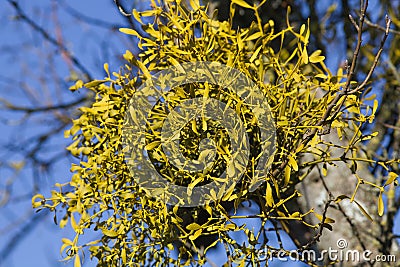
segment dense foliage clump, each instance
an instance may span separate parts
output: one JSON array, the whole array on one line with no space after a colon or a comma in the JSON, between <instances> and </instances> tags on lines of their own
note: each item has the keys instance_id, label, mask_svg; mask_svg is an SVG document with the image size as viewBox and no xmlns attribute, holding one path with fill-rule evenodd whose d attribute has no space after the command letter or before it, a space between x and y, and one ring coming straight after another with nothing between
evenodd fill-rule
<instances>
[{"instance_id":1,"label":"dense foliage clump","mask_svg":"<svg viewBox=\"0 0 400 267\"><path fill-rule=\"evenodd\" d=\"M362 133L366 125L373 122L378 103L376 99L371 106L366 105L366 96L356 83L347 80L341 68L334 75L326 68L321 51L309 51L310 30L306 23L297 29L287 21L287 29L275 33L273 20L264 25L258 15L258 9L262 4L252 6L241 0L234 0L234 4L252 10L258 21L243 29L233 29L230 21L219 22L209 17L204 6L193 0L189 7L174 1L166 1L163 5L153 2L153 9L142 12L133 11L133 16L142 26L143 33L124 28L120 31L139 39L139 47L142 52L137 56L128 51L123 56L127 63L117 72L110 73L108 64L103 65L108 77L86 83L79 81L70 89L75 90L85 87L93 92L93 104L80 108L81 116L73 122L72 128L65 133L67 138L72 136L73 142L67 149L81 161L71 167L72 177L68 184L57 186L50 197L35 196L32 203L36 209L65 210L65 215L59 222L61 228L70 223L76 234L72 239L64 238L62 247L67 259L75 258L75 266L79 266L84 248L89 246L90 256L98 259L98 266L142 266L154 264L161 267L170 263L175 266L200 265L205 264L207 252L221 242L226 250L227 265L234 263L244 266L249 261L254 267L260 264L258 251L268 245L269 259L278 248L270 246L266 237L267 221L279 223L284 231L290 231L286 223L295 220L316 231L331 227L334 221L323 214L318 214L312 208L308 211L289 211L286 204L302 195L295 190L295 185L304 181L312 170L319 168L327 176L328 166L340 161L346 162L349 169L357 174L357 162L376 162L364 157L359 148L361 142L373 138L378 133ZM195 61L218 62L242 71L260 87L269 105L276 128L276 152L269 172L259 187L252 191L252 168L248 169L242 181L216 201L201 207L183 209L148 197L132 176L126 163L122 135L128 103L139 87L155 73L181 63ZM193 84L175 89L165 100L176 104L183 100L208 94L235 109L245 122L251 135L257 136L256 121L252 121L250 107L240 107L240 99L228 101L236 98L217 86L206 84ZM220 126L209 123L215 130L203 131L202 121L195 121L181 131L192 140L199 140L218 131L228 151L229 141ZM383 214L382 193L387 185L395 181L396 175L391 172L385 185L379 185L359 179L358 184L347 185L355 188L354 195L339 195L329 201L338 202L346 198L356 201L358 186L369 186L378 192L379 213ZM147 135L149 155L157 164L160 173L169 167L156 140L157 133ZM259 213L242 216L236 214L242 203L248 201L259 204ZM256 218L261 221L261 228L252 230L235 222L234 218ZM192 141L182 147L182 154L194 159L198 157L198 142ZM101 232L101 238L88 243L78 240L87 231ZM187 185L194 181L185 176L169 175L171 182ZM214 175L221 174L225 167L223 154L219 154L214 169ZM322 136L336 133L342 141L340 145L326 141ZM242 232L247 239L245 243L239 242L232 237L232 232ZM256 162L258 145L256 136L252 142L252 159ZM162 123L162 115L169 111L154 107L161 117L153 118L152 123ZM310 214L320 221L315 225L308 223L305 219ZM286 43L278 51L271 47L272 42ZM378 162L386 168L392 162Z\"/></svg>"}]
</instances>

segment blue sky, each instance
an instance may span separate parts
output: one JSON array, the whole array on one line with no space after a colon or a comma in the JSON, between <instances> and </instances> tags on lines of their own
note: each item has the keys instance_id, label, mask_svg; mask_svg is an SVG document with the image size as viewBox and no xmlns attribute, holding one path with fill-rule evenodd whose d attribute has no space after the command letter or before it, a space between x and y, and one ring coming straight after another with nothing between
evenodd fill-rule
<instances>
[{"instance_id":1,"label":"blue sky","mask_svg":"<svg viewBox=\"0 0 400 267\"><path fill-rule=\"evenodd\" d=\"M79 92L59 91L56 85L52 88L44 88L39 78L45 72L51 73L52 67L56 66L56 73L66 82L71 73L61 57L55 57L54 65L47 65L48 56L45 52L55 55L60 52L51 45L42 41L27 25L12 19L14 11L6 1L1 1L0 6L1 13L0 20L0 52L0 98L6 98L10 101L22 105L32 105L19 88L20 84L16 81L25 81L36 90L39 98L46 104L48 99L58 99L59 103L79 97ZM76 57L82 60L95 78L102 78L104 74L102 67L105 61L109 62L112 70L118 70L119 57L128 49L134 50L132 42L121 33L90 25L81 22L60 8L57 15L67 47L71 50ZM0 262L0 267L39 266L43 267L72 266L72 263L62 263L59 251L62 237L70 237L74 235L68 226L61 231L53 222L52 216L47 216L23 240L15 249L5 262ZM21 143L29 137L47 129L46 120L41 121L38 117L31 120L25 125L18 125L22 116L2 111L0 116L1 138L2 144L11 139ZM8 243L10 238L15 234L15 225L23 225L32 213L30 197L26 197L5 208L0 208L0 250ZM127 25L118 13L111 0L68 0L68 5L89 17L96 18L115 24ZM53 11L49 1L32 1L24 0L18 2L24 9L26 13L32 17L51 33L55 34ZM42 192L48 192L52 189L55 182L63 182L68 181L71 158L64 158L55 164L54 168L50 171L51 175L41 177ZM19 194L28 193L27 188L32 187L32 171L29 167L19 174L14 190ZM60 150L70 142L61 135L51 140L51 145L44 156L49 156L52 150ZM333 71L343 59L345 55L327 55L328 65ZM17 154L10 154L0 151L1 160L9 162L19 162L24 159ZM218 251L222 252L222 246L209 258L219 264L223 259L219 255ZM8 179L12 176L11 172L1 169L0 180ZM273 266L294 266L293 263L274 263ZM247 222L249 228L256 227L258 222ZM93 262L86 260L85 266L96 266ZM144 5L142 1L136 8L140 9ZM244 208L243 213L249 211Z\"/></svg>"},{"instance_id":2,"label":"blue sky","mask_svg":"<svg viewBox=\"0 0 400 267\"><path fill-rule=\"evenodd\" d=\"M56 68L55 72L65 83L71 73L62 58L58 56L59 52L55 47L44 41L25 24L13 19L14 11L6 1L1 1L0 34L4 37L0 39L0 96L13 103L23 106L33 106L19 87L22 81L28 83L37 94L42 106L48 104L48 99L56 99L58 103L64 103L79 97L80 92L72 93L64 88L61 92L53 83L54 88L45 88L41 82L43 74L53 72L52 67ZM83 62L95 78L101 78L105 75L102 70L103 60L109 61L111 68L118 69L119 55L123 54L126 49L131 49L132 45L125 36L117 31L111 32L103 28L85 24L70 15L59 8L57 15L64 39L68 48ZM4 263L0 261L0 266L14 267L25 266L72 266L72 263L59 262L62 258L59 252L62 237L72 237L73 233L68 226L61 231L53 222L52 216L47 216L28 234L23 233L24 239L14 250ZM28 142L30 136L46 131L48 121L37 116L28 121L21 121L21 114L6 113L2 109L0 117L1 124L1 145L12 139L15 144ZM0 250L4 247L16 233L16 228L27 227L27 218L32 215L31 203L29 195L4 208L0 208ZM82 1L68 0L68 5L89 17L96 18L115 24L126 25L111 1L103 1L88 0ZM54 10L51 9L51 1L26 1L17 1L25 12L52 34L55 34ZM55 182L64 182L69 180L71 158L64 158L56 163L50 171L50 176L42 176L40 183L42 185L41 192L50 192ZM29 190L32 186L32 171L29 166L20 173L13 187L15 195L29 194ZM52 139L48 149L42 154L44 158L49 157L52 151L61 151L70 141L64 139L62 133ZM17 153L6 153L3 149L0 153L1 159L9 163L19 162L24 159ZM1 169L1 185L8 181L13 174L9 171ZM53 56L54 60L53 64L47 63L49 54ZM85 266L96 266L92 261L86 260Z\"/></svg>"}]
</instances>

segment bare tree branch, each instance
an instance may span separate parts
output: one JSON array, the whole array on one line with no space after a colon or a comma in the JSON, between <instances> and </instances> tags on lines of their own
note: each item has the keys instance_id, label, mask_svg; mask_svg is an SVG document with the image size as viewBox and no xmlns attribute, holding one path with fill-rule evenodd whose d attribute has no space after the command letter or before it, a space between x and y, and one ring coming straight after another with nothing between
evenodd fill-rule
<instances>
[{"instance_id":1,"label":"bare tree branch","mask_svg":"<svg viewBox=\"0 0 400 267\"><path fill-rule=\"evenodd\" d=\"M23 227L20 228L17 233L13 235L5 245L2 251L0 251L0 262L4 262L8 257L12 255L10 252L22 242L26 236L30 233L39 225L38 222L43 219L47 217L48 213L49 212L42 212L40 213L35 215L31 217L31 219L26 222Z\"/></svg>"},{"instance_id":2,"label":"bare tree branch","mask_svg":"<svg viewBox=\"0 0 400 267\"><path fill-rule=\"evenodd\" d=\"M117 30L120 28L124 27L124 25L116 24L112 23L99 19L90 17L83 13L73 8L65 1L59 1L60 5L72 16L77 19L91 25L98 27L100 27L113 30Z\"/></svg>"},{"instance_id":3,"label":"bare tree branch","mask_svg":"<svg viewBox=\"0 0 400 267\"><path fill-rule=\"evenodd\" d=\"M40 26L34 21L29 17L28 17L16 1L8 0L7 0L15 10L19 18L26 23L36 31L41 34L43 38L54 45L67 55L73 63L86 77L85 79L91 80L93 79L88 69L74 56L72 54L65 46L65 45L61 43L55 38L48 33L45 29Z\"/></svg>"},{"instance_id":4,"label":"bare tree branch","mask_svg":"<svg viewBox=\"0 0 400 267\"><path fill-rule=\"evenodd\" d=\"M386 31L390 31L388 32L398 35L400 35L400 31L394 30L393 29L389 29L386 27L381 26L381 25L376 24L372 22L367 18L365 19L365 23L369 26L377 29L382 31L386 33Z\"/></svg>"},{"instance_id":5,"label":"bare tree branch","mask_svg":"<svg viewBox=\"0 0 400 267\"><path fill-rule=\"evenodd\" d=\"M8 102L4 99L0 99L0 100L8 110L19 111L28 113L45 112L55 110L63 109L67 109L83 103L89 100L89 96L85 96L70 102L57 105L40 107L27 107L17 106L13 104Z\"/></svg>"}]
</instances>

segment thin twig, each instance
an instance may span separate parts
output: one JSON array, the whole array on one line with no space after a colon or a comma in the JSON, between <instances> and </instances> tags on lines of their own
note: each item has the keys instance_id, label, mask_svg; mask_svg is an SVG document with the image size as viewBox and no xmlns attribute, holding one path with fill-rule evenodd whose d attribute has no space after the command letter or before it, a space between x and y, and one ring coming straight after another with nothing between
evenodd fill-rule
<instances>
[{"instance_id":1,"label":"thin twig","mask_svg":"<svg viewBox=\"0 0 400 267\"><path fill-rule=\"evenodd\" d=\"M373 64L369 70L368 74L367 75L361 84L357 86L354 90L350 91L349 94L352 94L357 92L363 89L367 83L370 79L373 73L376 68L379 61L381 55L383 51L384 45L386 41L389 34L389 30L391 22L390 17L389 19L386 15L386 28L385 33L381 41L379 49L376 55L375 56Z\"/></svg>"},{"instance_id":2,"label":"thin twig","mask_svg":"<svg viewBox=\"0 0 400 267\"><path fill-rule=\"evenodd\" d=\"M118 8L121 14L127 17L128 17L132 16L128 13L127 12L123 6L121 5L119 0L114 0L114 2Z\"/></svg>"},{"instance_id":3,"label":"thin twig","mask_svg":"<svg viewBox=\"0 0 400 267\"><path fill-rule=\"evenodd\" d=\"M123 28L124 26L119 24L115 24L99 19L90 17L83 13L73 8L65 1L60 1L60 4L66 11L68 13L73 17L88 24L98 27L100 27L113 30L118 30L119 28Z\"/></svg>"},{"instance_id":4,"label":"thin twig","mask_svg":"<svg viewBox=\"0 0 400 267\"><path fill-rule=\"evenodd\" d=\"M114 0L114 2L117 7L119 11L124 17L128 22L131 28L134 29L135 29L135 24L132 18L132 15L121 5L120 0Z\"/></svg>"},{"instance_id":5,"label":"thin twig","mask_svg":"<svg viewBox=\"0 0 400 267\"><path fill-rule=\"evenodd\" d=\"M13 8L14 8L17 13L18 17L28 24L32 28L43 36L43 38L61 50L61 52L65 53L70 59L77 68L85 75L88 80L92 80L93 79L90 73L76 57L72 55L72 53L66 48L64 44L60 43L57 39L50 35L45 29L40 26L34 21L29 17L27 16L20 6L16 1L8 0L8 1Z\"/></svg>"},{"instance_id":6,"label":"thin twig","mask_svg":"<svg viewBox=\"0 0 400 267\"><path fill-rule=\"evenodd\" d=\"M395 125L390 125L386 123L382 123L382 125L388 128L396 130L400 130L400 127L394 126Z\"/></svg>"},{"instance_id":7,"label":"thin twig","mask_svg":"<svg viewBox=\"0 0 400 267\"><path fill-rule=\"evenodd\" d=\"M385 32L387 31L387 28L380 25L376 24L367 19L366 17L365 22L368 26L369 26ZM389 32L397 35L400 35L400 31L395 30L391 29L388 29Z\"/></svg>"},{"instance_id":8,"label":"thin twig","mask_svg":"<svg viewBox=\"0 0 400 267\"><path fill-rule=\"evenodd\" d=\"M13 235L5 245L4 244L3 250L0 251L0 262L4 262L8 257L12 255L10 252L11 251L21 242L23 241L25 236L26 236L30 233L39 225L39 221L45 219L48 213L49 212L43 212L39 214L35 214L35 216L32 216L30 220L25 223L25 225L20 228L17 233Z\"/></svg>"},{"instance_id":9,"label":"thin twig","mask_svg":"<svg viewBox=\"0 0 400 267\"><path fill-rule=\"evenodd\" d=\"M361 10L360 20L359 22L357 34L357 42L356 47L353 54L352 63L351 63L349 72L347 75L347 80L344 89L345 92L348 91L353 77L358 59L359 54L362 43L362 31L366 14L366 12L368 5L368 0L365 0L364 5L362 5Z\"/></svg>"},{"instance_id":10,"label":"thin twig","mask_svg":"<svg viewBox=\"0 0 400 267\"><path fill-rule=\"evenodd\" d=\"M305 245L300 248L299 247L299 251L302 251L310 249L313 245L319 242L321 237L323 233L324 228L325 228L323 224L324 224L327 218L327 216L326 214L329 208L329 207L334 200L332 199L328 199L328 200L325 204L319 229L318 233L314 236L312 240Z\"/></svg>"},{"instance_id":11,"label":"thin twig","mask_svg":"<svg viewBox=\"0 0 400 267\"><path fill-rule=\"evenodd\" d=\"M5 100L0 99L0 102L3 102L5 106L8 110L19 111L29 113L44 112L56 110L70 108L89 100L89 96L85 96L69 103L66 103L52 106L36 107L27 107L17 106L5 101Z\"/></svg>"},{"instance_id":12,"label":"thin twig","mask_svg":"<svg viewBox=\"0 0 400 267\"><path fill-rule=\"evenodd\" d=\"M355 21L351 14L349 14L349 18L352 24L353 24L357 31L359 31L359 27Z\"/></svg>"},{"instance_id":13,"label":"thin twig","mask_svg":"<svg viewBox=\"0 0 400 267\"><path fill-rule=\"evenodd\" d=\"M361 7L361 13L358 28L357 42L356 47L354 51L352 61L347 76L347 80L342 92L337 94L333 101L329 104L324 114L319 122L314 126L318 126L327 125L329 117L335 118L339 112L341 107L343 104L347 95L354 93L362 89L361 87L357 87L357 91L349 91L350 86L353 78L361 47L362 43L362 31L366 15L366 11L368 7L368 0L365 0ZM310 133L302 142L305 145L310 142L317 132L318 128L317 127L312 129ZM288 158L271 174L275 177L283 170L288 163ZM377 65L374 63L370 70L371 75ZM379 49L376 59L380 59L381 49ZM367 74L366 80L369 80L369 76ZM383 41L386 41L386 37L384 37ZM336 107L336 111L332 111L335 109ZM339 105L339 100L341 102Z\"/></svg>"}]
</instances>

